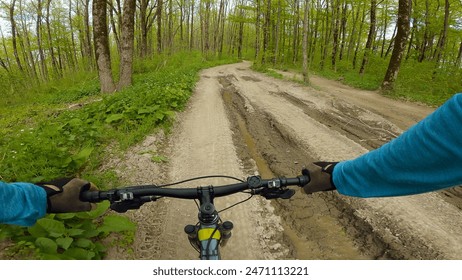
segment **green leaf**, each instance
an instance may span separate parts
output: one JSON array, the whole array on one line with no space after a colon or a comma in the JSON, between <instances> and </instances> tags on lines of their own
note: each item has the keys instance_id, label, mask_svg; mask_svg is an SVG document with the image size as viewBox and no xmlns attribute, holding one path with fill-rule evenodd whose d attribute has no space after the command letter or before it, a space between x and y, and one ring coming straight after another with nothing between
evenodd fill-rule
<instances>
[{"instance_id":1,"label":"green leaf","mask_svg":"<svg viewBox=\"0 0 462 280\"><path fill-rule=\"evenodd\" d=\"M62 254L70 257L74 259L83 260L89 260L95 257L95 253L91 251L86 250L82 248L70 248Z\"/></svg>"},{"instance_id":2,"label":"green leaf","mask_svg":"<svg viewBox=\"0 0 462 280\"><path fill-rule=\"evenodd\" d=\"M81 229L73 228L71 228L67 230L67 234L70 236L78 236L85 232L85 230Z\"/></svg>"},{"instance_id":3,"label":"green leaf","mask_svg":"<svg viewBox=\"0 0 462 280\"><path fill-rule=\"evenodd\" d=\"M111 114L110 116L106 118L105 122L108 123L112 123L120 120L123 119L123 114Z\"/></svg>"},{"instance_id":4,"label":"green leaf","mask_svg":"<svg viewBox=\"0 0 462 280\"><path fill-rule=\"evenodd\" d=\"M105 247L102 243L98 242L95 242L95 249L99 252L105 252L107 251L107 247Z\"/></svg>"},{"instance_id":5,"label":"green leaf","mask_svg":"<svg viewBox=\"0 0 462 280\"><path fill-rule=\"evenodd\" d=\"M163 120L164 116L165 116L163 112L159 111L155 113L154 116L157 120Z\"/></svg>"},{"instance_id":6,"label":"green leaf","mask_svg":"<svg viewBox=\"0 0 462 280\"><path fill-rule=\"evenodd\" d=\"M37 225L38 223L44 230L48 232L50 236L55 237L59 237L63 235L66 231L65 227L63 223L59 221L47 218L44 218L37 221Z\"/></svg>"},{"instance_id":7,"label":"green leaf","mask_svg":"<svg viewBox=\"0 0 462 280\"><path fill-rule=\"evenodd\" d=\"M83 123L83 121L82 120L78 118L73 118L75 119L72 119L68 122L70 126L77 127L82 125Z\"/></svg>"},{"instance_id":8,"label":"green leaf","mask_svg":"<svg viewBox=\"0 0 462 280\"><path fill-rule=\"evenodd\" d=\"M89 157L94 148L92 147L85 147L77 154L73 156L72 157L72 161L79 167L83 165L84 163Z\"/></svg>"},{"instance_id":9,"label":"green leaf","mask_svg":"<svg viewBox=\"0 0 462 280\"><path fill-rule=\"evenodd\" d=\"M69 237L65 237L61 238L57 238L56 241L57 245L62 248L66 250L68 249L74 240L73 238Z\"/></svg>"},{"instance_id":10,"label":"green leaf","mask_svg":"<svg viewBox=\"0 0 462 280\"><path fill-rule=\"evenodd\" d=\"M37 223L32 226L28 228L28 232L34 237L44 237L48 236L48 231L47 231L38 223Z\"/></svg>"},{"instance_id":11,"label":"green leaf","mask_svg":"<svg viewBox=\"0 0 462 280\"><path fill-rule=\"evenodd\" d=\"M90 238L98 236L101 232L100 230L94 229L90 229L88 230L84 230L84 232L78 236L85 238Z\"/></svg>"},{"instance_id":12,"label":"green leaf","mask_svg":"<svg viewBox=\"0 0 462 280\"><path fill-rule=\"evenodd\" d=\"M158 106L157 107L153 107L143 108L138 109L137 113L141 115L142 114L148 114L152 113L156 111Z\"/></svg>"},{"instance_id":13,"label":"green leaf","mask_svg":"<svg viewBox=\"0 0 462 280\"><path fill-rule=\"evenodd\" d=\"M40 237L36 239L35 244L42 252L49 253L56 253L57 251L58 246L54 240L44 237Z\"/></svg>"},{"instance_id":14,"label":"green leaf","mask_svg":"<svg viewBox=\"0 0 462 280\"><path fill-rule=\"evenodd\" d=\"M93 244L94 243L90 240L85 238L80 238L76 240L74 244L75 246L83 248L91 248Z\"/></svg>"},{"instance_id":15,"label":"green leaf","mask_svg":"<svg viewBox=\"0 0 462 280\"><path fill-rule=\"evenodd\" d=\"M103 225L99 228L104 232L114 232L129 231L133 231L136 229L136 225L127 218L123 216L109 215L104 218L104 220Z\"/></svg>"},{"instance_id":16,"label":"green leaf","mask_svg":"<svg viewBox=\"0 0 462 280\"><path fill-rule=\"evenodd\" d=\"M58 219L65 220L74 218L77 215L74 213L59 213L61 214L57 214L56 216Z\"/></svg>"},{"instance_id":17,"label":"green leaf","mask_svg":"<svg viewBox=\"0 0 462 280\"><path fill-rule=\"evenodd\" d=\"M92 220L102 215L108 210L110 206L110 202L108 201L104 201L100 203L95 204L97 205L96 209L92 210L93 211L81 212L77 213L76 216L77 217L81 219L90 219Z\"/></svg>"}]
</instances>

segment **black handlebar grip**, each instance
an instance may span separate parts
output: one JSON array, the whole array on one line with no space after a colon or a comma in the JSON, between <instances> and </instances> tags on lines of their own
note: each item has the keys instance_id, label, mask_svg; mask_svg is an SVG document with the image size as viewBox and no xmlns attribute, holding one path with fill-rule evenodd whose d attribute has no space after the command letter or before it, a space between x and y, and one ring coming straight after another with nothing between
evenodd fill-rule
<instances>
[{"instance_id":1,"label":"black handlebar grip","mask_svg":"<svg viewBox=\"0 0 462 280\"><path fill-rule=\"evenodd\" d=\"M297 177L300 179L300 186L302 187L309 183L311 180L310 174L308 169L303 169L302 172L302 176Z\"/></svg>"},{"instance_id":2,"label":"black handlebar grip","mask_svg":"<svg viewBox=\"0 0 462 280\"><path fill-rule=\"evenodd\" d=\"M101 200L100 195L100 191L85 191L80 194L80 200L86 202L100 202Z\"/></svg>"}]
</instances>

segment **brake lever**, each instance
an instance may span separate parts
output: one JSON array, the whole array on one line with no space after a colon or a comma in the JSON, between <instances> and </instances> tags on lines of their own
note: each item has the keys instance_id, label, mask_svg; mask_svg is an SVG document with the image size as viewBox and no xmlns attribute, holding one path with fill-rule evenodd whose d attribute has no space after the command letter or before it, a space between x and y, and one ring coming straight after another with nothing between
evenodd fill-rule
<instances>
[{"instance_id":1,"label":"brake lever","mask_svg":"<svg viewBox=\"0 0 462 280\"><path fill-rule=\"evenodd\" d=\"M119 202L115 202L111 203L110 208L115 211L119 213L124 213L132 209L138 209L146 202L136 201L117 201Z\"/></svg>"},{"instance_id":2,"label":"brake lever","mask_svg":"<svg viewBox=\"0 0 462 280\"><path fill-rule=\"evenodd\" d=\"M128 211L129 210L135 209L139 209L144 203L152 201L156 201L159 197L143 197L141 198L137 198L129 200L115 201L111 203L110 208L115 211L119 213L124 213Z\"/></svg>"},{"instance_id":3,"label":"brake lever","mask_svg":"<svg viewBox=\"0 0 462 280\"><path fill-rule=\"evenodd\" d=\"M275 199L279 198L284 199L289 199L295 194L295 190L289 189L265 189L259 194L267 199Z\"/></svg>"}]
</instances>

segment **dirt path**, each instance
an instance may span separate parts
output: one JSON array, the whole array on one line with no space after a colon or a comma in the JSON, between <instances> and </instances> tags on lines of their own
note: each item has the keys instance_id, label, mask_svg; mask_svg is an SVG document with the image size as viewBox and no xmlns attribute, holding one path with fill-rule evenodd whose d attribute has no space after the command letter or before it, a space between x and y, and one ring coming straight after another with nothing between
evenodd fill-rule
<instances>
[{"instance_id":1,"label":"dirt path","mask_svg":"<svg viewBox=\"0 0 462 280\"><path fill-rule=\"evenodd\" d=\"M179 116L172 134L167 139L160 134L149 137L140 145L112 164L111 168L115 168L129 183L151 183L154 177L158 183L176 181L202 175L224 174L243 178L256 172L265 177L276 175L295 176L300 172L301 168L315 160L340 160L352 158L379 146L400 134L405 129L431 112L432 108L387 99L372 92L356 91L319 78L311 78L317 90L292 82L274 79L249 70L250 64L246 62L212 68L202 72L200 81L186 111ZM222 213L222 219L234 221L233 238L223 252L223 257L229 259L368 259L381 258L414 259L462 259L462 215L460 209L443 199L440 194L434 193L402 198L374 199L352 199L333 194L319 194L307 196L299 191L291 200L268 202L257 197ZM197 213L195 203L164 198L156 204L144 205L142 210L130 214L139 224L136 245L131 255L121 252L112 253L109 258L159 259L189 259L197 257L183 232L184 225L195 222ZM244 199L245 195L216 200L219 209ZM149 159L158 154L166 155L169 164L156 163ZM209 180L187 185L194 188L199 184L219 184L230 181Z\"/></svg>"}]
</instances>

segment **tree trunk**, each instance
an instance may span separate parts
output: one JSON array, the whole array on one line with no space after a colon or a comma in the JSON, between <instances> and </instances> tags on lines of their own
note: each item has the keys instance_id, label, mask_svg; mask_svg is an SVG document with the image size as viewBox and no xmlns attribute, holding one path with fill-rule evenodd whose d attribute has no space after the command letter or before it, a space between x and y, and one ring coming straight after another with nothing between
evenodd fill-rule
<instances>
[{"instance_id":1,"label":"tree trunk","mask_svg":"<svg viewBox=\"0 0 462 280\"><path fill-rule=\"evenodd\" d=\"M436 63L436 68L438 68L445 48L447 35L449 27L449 19L450 5L449 0L445 0L445 12L443 29L440 35L433 57Z\"/></svg>"},{"instance_id":2,"label":"tree trunk","mask_svg":"<svg viewBox=\"0 0 462 280\"><path fill-rule=\"evenodd\" d=\"M191 15L190 32L190 43L189 47L191 51L192 50L194 46L194 12L195 4L194 0L192 0L191 7Z\"/></svg>"},{"instance_id":3,"label":"tree trunk","mask_svg":"<svg viewBox=\"0 0 462 280\"><path fill-rule=\"evenodd\" d=\"M118 84L117 89L120 90L132 84L133 52L134 54L134 28L135 18L136 0L125 0L124 3L122 24L120 64L120 78Z\"/></svg>"},{"instance_id":4,"label":"tree trunk","mask_svg":"<svg viewBox=\"0 0 462 280\"><path fill-rule=\"evenodd\" d=\"M243 19L244 15L244 11L242 7L242 5L239 9L239 13L240 21L239 19L238 37L238 46L237 50L238 54L238 59L242 59L242 49L243 45L244 21ZM241 2L243 2L242 0Z\"/></svg>"},{"instance_id":5,"label":"tree trunk","mask_svg":"<svg viewBox=\"0 0 462 280\"><path fill-rule=\"evenodd\" d=\"M201 18L201 22L203 22L203 30L202 28L203 34L202 33L203 42L203 53L207 55L210 49L210 41L209 37L210 37L209 31L210 25L210 18L211 10L210 12L211 4L211 0L204 0L200 1L203 2L205 6L204 7L203 12L204 14L202 20Z\"/></svg>"},{"instance_id":6,"label":"tree trunk","mask_svg":"<svg viewBox=\"0 0 462 280\"><path fill-rule=\"evenodd\" d=\"M106 10L107 4L106 0L93 0L93 34L94 38L96 59L101 90L101 92L106 93L113 93L116 89L112 75L111 62L109 48L108 34L107 19L107 14Z\"/></svg>"},{"instance_id":7,"label":"tree trunk","mask_svg":"<svg viewBox=\"0 0 462 280\"><path fill-rule=\"evenodd\" d=\"M383 57L384 56L385 48L386 37L388 26L388 15L387 17L388 9L388 0L387 2L386 0L385 5L382 11L382 16L384 19L382 36L381 55L379 56Z\"/></svg>"},{"instance_id":8,"label":"tree trunk","mask_svg":"<svg viewBox=\"0 0 462 280\"><path fill-rule=\"evenodd\" d=\"M365 20L366 16L366 10L365 5L363 8L362 19L361 19L359 28L358 37L356 45L352 63L353 67L353 69L356 69L356 65L358 54L359 48L361 41L361 37L363 30ZM358 11L359 13L359 10Z\"/></svg>"},{"instance_id":9,"label":"tree trunk","mask_svg":"<svg viewBox=\"0 0 462 280\"><path fill-rule=\"evenodd\" d=\"M299 37L299 29L300 11L300 7L299 0L294 0L294 9L295 9L294 13L293 38L292 58L292 62L295 63L298 61L298 57Z\"/></svg>"},{"instance_id":10,"label":"tree trunk","mask_svg":"<svg viewBox=\"0 0 462 280\"><path fill-rule=\"evenodd\" d=\"M394 31L392 35L391 39L389 43L389 45L385 54L385 57L389 57L388 56L390 52L393 47L395 41L397 30L397 25L395 25Z\"/></svg>"},{"instance_id":11,"label":"tree trunk","mask_svg":"<svg viewBox=\"0 0 462 280\"><path fill-rule=\"evenodd\" d=\"M340 30L341 34L341 42L339 56L339 57L340 62L343 58L344 51L346 43L346 37L347 15L348 5L346 1L343 1L342 10L342 14Z\"/></svg>"},{"instance_id":12,"label":"tree trunk","mask_svg":"<svg viewBox=\"0 0 462 280\"><path fill-rule=\"evenodd\" d=\"M423 62L421 61L425 60L426 54L428 48L429 42L428 43L429 37L429 30L428 32L430 22L429 17L429 0L426 0L425 3L425 21L424 34L423 41L421 46L420 53L418 60L419 62Z\"/></svg>"},{"instance_id":13,"label":"tree trunk","mask_svg":"<svg viewBox=\"0 0 462 280\"><path fill-rule=\"evenodd\" d=\"M17 42L16 37L17 39L16 32L16 22L14 18L14 14L15 4L16 0L13 0L9 8L9 16L11 27L11 37L13 49L13 53L18 67L21 72L25 71L24 70L18 53Z\"/></svg>"},{"instance_id":14,"label":"tree trunk","mask_svg":"<svg viewBox=\"0 0 462 280\"><path fill-rule=\"evenodd\" d=\"M326 1L325 13L326 15L326 20L324 21L323 22L325 30L324 34L324 38L320 38L320 41L321 39L323 43L321 46L321 57L320 66L321 70L324 70L325 62L327 56L327 52L332 29L329 26L330 17L329 16L329 1Z\"/></svg>"},{"instance_id":15,"label":"tree trunk","mask_svg":"<svg viewBox=\"0 0 462 280\"><path fill-rule=\"evenodd\" d=\"M29 36L28 26L25 20L25 17L21 16L21 25L24 36L24 38L19 40L23 42L21 42L21 46L23 50L23 55L26 61L26 65L30 74L34 78L38 81L38 75L36 67L36 62L34 58L34 52L33 52ZM19 11L21 15L23 12L23 8L22 1L20 1L19 4ZM22 37L18 36L18 39ZM19 35L19 31L18 34Z\"/></svg>"},{"instance_id":16,"label":"tree trunk","mask_svg":"<svg viewBox=\"0 0 462 280\"><path fill-rule=\"evenodd\" d=\"M261 7L260 2L262 0L256 0L256 12L255 31L255 54L254 58L257 59L260 53L260 20L261 14L260 16L261 10L260 12Z\"/></svg>"},{"instance_id":17,"label":"tree trunk","mask_svg":"<svg viewBox=\"0 0 462 280\"><path fill-rule=\"evenodd\" d=\"M333 70L336 71L336 62L338 50L339 42L339 28L340 4L338 0L334 2L334 7L332 8L333 14L332 20L333 30L333 41L331 57L331 65Z\"/></svg>"},{"instance_id":18,"label":"tree trunk","mask_svg":"<svg viewBox=\"0 0 462 280\"><path fill-rule=\"evenodd\" d=\"M109 9L109 13L110 21L114 39L117 47L117 51L120 56L121 50L121 46L120 39L119 30L121 30L117 27L122 25L120 21L118 21L118 24L116 23L114 15L114 11L115 11L118 19L119 20L121 11L119 10L120 6L114 7L112 0L108 2L110 5ZM117 4L121 3L117 0Z\"/></svg>"},{"instance_id":19,"label":"tree trunk","mask_svg":"<svg viewBox=\"0 0 462 280\"><path fill-rule=\"evenodd\" d=\"M303 25L303 66L302 64L303 71L302 69L303 75L303 80L305 83L309 83L308 68L308 20L309 4L309 0L305 0L304 14Z\"/></svg>"},{"instance_id":20,"label":"tree trunk","mask_svg":"<svg viewBox=\"0 0 462 280\"><path fill-rule=\"evenodd\" d=\"M91 42L91 36L90 21L89 17L90 11L89 6L90 8L90 0L84 0L84 25L85 31L84 36L85 34L84 41L84 47L86 55L85 54L85 59L87 59L87 67L91 69L93 65L93 54ZM106 23L105 26L107 26Z\"/></svg>"},{"instance_id":21,"label":"tree trunk","mask_svg":"<svg viewBox=\"0 0 462 280\"><path fill-rule=\"evenodd\" d=\"M2 29L0 25L0 32L2 39L2 43L5 55L5 59L7 60L2 60L4 59L0 58L0 63L3 68L8 72L10 72L11 62L10 64L8 52L6 47L5 38Z\"/></svg>"},{"instance_id":22,"label":"tree trunk","mask_svg":"<svg viewBox=\"0 0 462 280\"><path fill-rule=\"evenodd\" d=\"M168 3L169 10L168 14L167 35L168 36L167 40L167 44L169 52L169 54L173 53L174 44L174 40L173 21L173 0L169 0Z\"/></svg>"},{"instance_id":23,"label":"tree trunk","mask_svg":"<svg viewBox=\"0 0 462 280\"><path fill-rule=\"evenodd\" d=\"M158 4L156 12L157 24L157 53L160 54L161 54L163 49L162 44L162 12L163 0L158 0Z\"/></svg>"},{"instance_id":24,"label":"tree trunk","mask_svg":"<svg viewBox=\"0 0 462 280\"><path fill-rule=\"evenodd\" d=\"M72 19L72 0L69 0L69 7L68 16L70 31L71 40L72 48L72 54L71 59L73 62L72 64L74 68L78 63L77 54L77 50L74 35L74 27Z\"/></svg>"},{"instance_id":25,"label":"tree trunk","mask_svg":"<svg viewBox=\"0 0 462 280\"><path fill-rule=\"evenodd\" d=\"M269 42L270 38L270 34L271 14L271 0L266 0L267 2L266 10L265 15L265 21L263 27L263 52L261 62L263 66L266 62L266 58L268 54Z\"/></svg>"},{"instance_id":26,"label":"tree trunk","mask_svg":"<svg viewBox=\"0 0 462 280\"><path fill-rule=\"evenodd\" d=\"M42 77L42 79L47 80L48 80L48 72L47 68L45 55L43 50L42 41L42 32L41 28L42 14L42 0L38 0L37 2L37 6L36 33L36 38L38 50L40 61L40 70Z\"/></svg>"},{"instance_id":27,"label":"tree trunk","mask_svg":"<svg viewBox=\"0 0 462 280\"><path fill-rule=\"evenodd\" d=\"M370 27L368 36L365 48L364 54L359 73L361 75L363 75L365 71L365 67L367 63L372 50L373 43L375 38L376 26L376 0L371 0L370 21Z\"/></svg>"},{"instance_id":28,"label":"tree trunk","mask_svg":"<svg viewBox=\"0 0 462 280\"><path fill-rule=\"evenodd\" d=\"M462 42L461 40L459 47L459 49L455 65L457 69L460 68L460 67L462 63Z\"/></svg>"},{"instance_id":29,"label":"tree trunk","mask_svg":"<svg viewBox=\"0 0 462 280\"><path fill-rule=\"evenodd\" d=\"M51 0L47 0L46 7L46 20L45 18L47 29L47 33L49 44L49 48L50 56L52 61L53 71L59 76L61 76L61 70L59 66L55 55L53 43L51 28L50 23L50 10Z\"/></svg>"},{"instance_id":30,"label":"tree trunk","mask_svg":"<svg viewBox=\"0 0 462 280\"><path fill-rule=\"evenodd\" d=\"M389 90L393 89L395 81L399 72L400 67L403 56L408 39L410 27L411 0L399 0L397 27L398 28L393 51L386 74L381 87L384 90Z\"/></svg>"}]
</instances>

